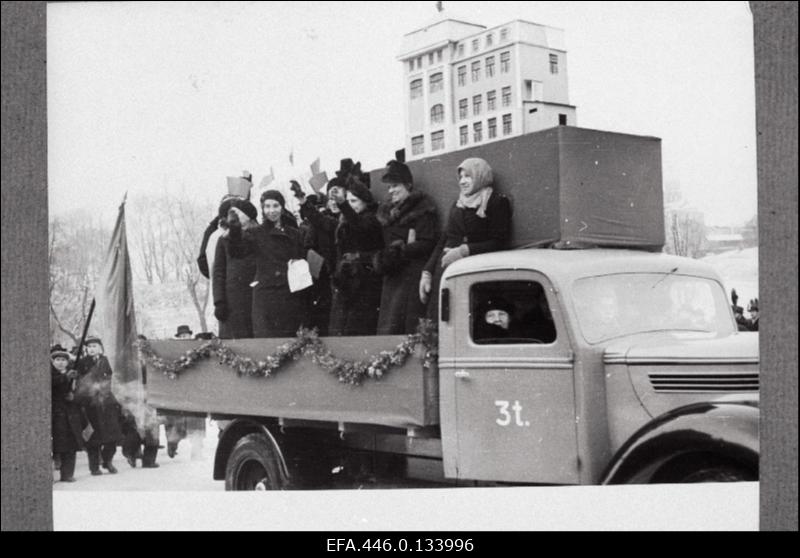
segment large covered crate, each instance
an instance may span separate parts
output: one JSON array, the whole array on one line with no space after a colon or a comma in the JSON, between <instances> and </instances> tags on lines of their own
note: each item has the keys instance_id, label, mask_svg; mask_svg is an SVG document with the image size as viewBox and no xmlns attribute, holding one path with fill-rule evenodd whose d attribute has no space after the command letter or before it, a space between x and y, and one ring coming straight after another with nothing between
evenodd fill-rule
<instances>
[{"instance_id":1,"label":"large covered crate","mask_svg":"<svg viewBox=\"0 0 800 558\"><path fill-rule=\"evenodd\" d=\"M439 423L437 370L424 368L418 354L410 357L402 367L391 368L380 380L368 379L356 387L341 382L306 356L290 361L266 378L239 376L233 368L219 363L215 355L180 373L176 379L171 379L151 368L147 374L147 401L156 408L187 412L312 420L380 425L401 428L427 427ZM391 351L404 340L404 336L324 338L324 342L335 356L360 361L385 349ZM290 339L248 339L244 340L223 340L224 344L240 355L256 359L269 355ZM194 340L154 340L149 343L157 354L167 360L174 360L202 342Z\"/></svg>"},{"instance_id":2,"label":"large covered crate","mask_svg":"<svg viewBox=\"0 0 800 558\"><path fill-rule=\"evenodd\" d=\"M466 157L484 158L493 169L497 189L513 200L512 247L537 244L568 248L595 246L633 248L660 251L664 243L664 222L660 139L564 126L554 128L409 162L416 185L435 199L443 221L458 195L457 167ZM387 190L381 183L382 168L371 172L372 189L381 199Z\"/></svg>"}]
</instances>

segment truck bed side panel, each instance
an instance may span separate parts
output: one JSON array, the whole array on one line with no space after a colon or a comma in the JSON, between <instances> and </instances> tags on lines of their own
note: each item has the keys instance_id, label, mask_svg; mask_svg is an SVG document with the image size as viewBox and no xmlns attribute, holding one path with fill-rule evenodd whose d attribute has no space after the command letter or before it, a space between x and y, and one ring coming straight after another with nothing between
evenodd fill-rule
<instances>
[{"instance_id":1,"label":"truck bed side panel","mask_svg":"<svg viewBox=\"0 0 800 558\"><path fill-rule=\"evenodd\" d=\"M341 382L306 356L287 363L268 378L239 377L233 369L212 357L182 372L177 379L170 379L151 367L148 371L148 402L158 408L182 411L373 424L403 428L426 426L438 423L438 385L437 370L424 370L418 352L401 367L393 368L380 380L366 379L360 386L352 386ZM391 350L404 340L404 336L324 338L325 345L338 357L352 359L365 359L384 350ZM240 355L256 359L266 357L289 339L249 339L245 340L225 340L224 344ZM153 348L163 359L174 360L201 342L197 341L166 340L150 342Z\"/></svg>"}]
</instances>

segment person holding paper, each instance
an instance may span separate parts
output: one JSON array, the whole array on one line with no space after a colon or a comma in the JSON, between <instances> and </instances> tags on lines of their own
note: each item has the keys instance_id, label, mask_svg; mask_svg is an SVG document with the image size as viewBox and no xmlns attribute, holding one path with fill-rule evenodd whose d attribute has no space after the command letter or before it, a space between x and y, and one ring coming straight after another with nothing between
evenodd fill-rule
<instances>
[{"instance_id":1,"label":"person holding paper","mask_svg":"<svg viewBox=\"0 0 800 558\"><path fill-rule=\"evenodd\" d=\"M304 260L304 253L299 231L295 219L287 217L285 198L278 190L266 190L260 200L264 219L262 224L246 229L241 226L241 211L234 207L230 211L228 221L230 231L228 238L230 255L234 258L245 258L251 255L255 258L256 268L252 294L252 314L253 336L257 338L272 337L292 337L307 320L306 288L292 293L289 282L289 264L294 260Z\"/></svg>"},{"instance_id":2,"label":"person holding paper","mask_svg":"<svg viewBox=\"0 0 800 558\"><path fill-rule=\"evenodd\" d=\"M329 335L375 335L381 297L382 277L374 271L373 256L383 248L382 227L376 216L377 206L369 189L358 177L350 177L347 182L346 202L338 204L343 217L336 231L337 264L333 279L334 290Z\"/></svg>"},{"instance_id":3,"label":"person holding paper","mask_svg":"<svg viewBox=\"0 0 800 558\"><path fill-rule=\"evenodd\" d=\"M410 169L403 163L393 160L388 163L381 180L387 185L388 199L378 208L377 217L383 227L384 242L386 247L376 255L376 269L383 277L383 284L377 333L381 335L406 334L415 332L419 321L425 314L425 307L418 295L418 280L425 265L438 240L438 221L436 205L426 194L414 188L413 179Z\"/></svg>"}]
</instances>

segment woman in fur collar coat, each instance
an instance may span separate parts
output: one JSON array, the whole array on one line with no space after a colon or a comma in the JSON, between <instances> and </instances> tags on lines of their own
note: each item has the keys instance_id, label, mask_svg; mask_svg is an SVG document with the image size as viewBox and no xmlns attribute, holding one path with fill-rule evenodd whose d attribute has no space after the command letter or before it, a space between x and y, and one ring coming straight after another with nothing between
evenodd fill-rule
<instances>
[{"instance_id":1,"label":"woman in fur collar coat","mask_svg":"<svg viewBox=\"0 0 800 558\"><path fill-rule=\"evenodd\" d=\"M377 331L378 335L407 334L416 331L419 319L425 316L425 307L418 295L418 281L424 267L436 244L439 232L436 206L426 194L414 188L411 172L405 164L390 160L382 179L388 190L388 199L379 208L377 217L383 228L385 248L377 254L375 268L384 277Z\"/></svg>"}]
</instances>

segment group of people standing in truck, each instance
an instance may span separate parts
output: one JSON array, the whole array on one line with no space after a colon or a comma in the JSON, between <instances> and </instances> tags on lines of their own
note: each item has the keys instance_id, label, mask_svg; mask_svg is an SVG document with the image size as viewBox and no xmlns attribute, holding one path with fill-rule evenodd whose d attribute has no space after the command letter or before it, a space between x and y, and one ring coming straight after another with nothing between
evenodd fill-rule
<instances>
[{"instance_id":1,"label":"group of people standing in truck","mask_svg":"<svg viewBox=\"0 0 800 558\"><path fill-rule=\"evenodd\" d=\"M316 328L321 335L337 336L409 334L415 331L421 318L435 318L438 313L437 291L445 267L466 256L504 249L509 245L512 212L509 199L495 189L491 166L481 158L468 158L454 171L454 201L443 224L432 199L416 186L409 166L397 160L390 160L380 178L386 191L385 201L377 203L368 173L362 172L359 164L344 158L335 177L328 182L325 192L307 195L296 182L290 187L300 204L299 219L287 210L286 200L279 190L266 190L260 195L261 223L256 208L248 199L250 195L226 195L205 234L198 264L212 282L214 308L221 338L292 337L300 327ZM292 284L294 272L312 276L300 289ZM217 235L213 258L209 258L209 241Z\"/></svg>"}]
</instances>

